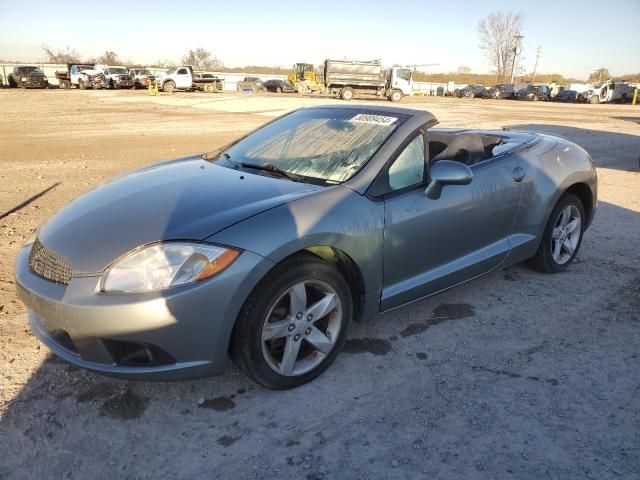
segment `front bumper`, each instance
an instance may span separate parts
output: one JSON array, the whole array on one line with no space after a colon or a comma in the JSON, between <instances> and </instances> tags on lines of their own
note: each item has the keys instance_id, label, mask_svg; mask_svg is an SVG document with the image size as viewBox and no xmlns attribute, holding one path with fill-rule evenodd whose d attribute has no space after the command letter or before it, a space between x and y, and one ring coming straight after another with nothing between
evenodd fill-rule
<instances>
[{"instance_id":1,"label":"front bumper","mask_svg":"<svg viewBox=\"0 0 640 480\"><path fill-rule=\"evenodd\" d=\"M227 270L207 281L157 292L136 294L104 293L99 290L100 276L73 277L68 286L53 283L32 273L27 263L31 246L20 249L16 264L16 283L18 294L29 310L29 320L33 333L55 353L71 363L103 374L124 378L147 380L172 380L194 378L222 373L228 361L228 344L236 317L247 296L261 278L274 265L270 261L250 252L244 252ZM140 356L124 356L123 351L131 353L133 347L150 354L146 360L140 363Z\"/></svg>"},{"instance_id":2,"label":"front bumper","mask_svg":"<svg viewBox=\"0 0 640 480\"><path fill-rule=\"evenodd\" d=\"M135 80L131 79L133 80L120 80L114 81L114 85L118 88L122 88L133 87L135 84Z\"/></svg>"},{"instance_id":3,"label":"front bumper","mask_svg":"<svg viewBox=\"0 0 640 480\"><path fill-rule=\"evenodd\" d=\"M21 82L24 87L27 88L47 88L48 86L48 81L41 78L27 78L27 80Z\"/></svg>"}]
</instances>

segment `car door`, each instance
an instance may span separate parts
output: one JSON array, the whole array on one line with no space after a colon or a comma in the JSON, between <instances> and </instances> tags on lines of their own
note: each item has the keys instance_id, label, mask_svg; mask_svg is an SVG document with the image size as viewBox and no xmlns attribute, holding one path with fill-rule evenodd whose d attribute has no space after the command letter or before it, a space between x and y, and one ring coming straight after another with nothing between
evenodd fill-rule
<instances>
[{"instance_id":1,"label":"car door","mask_svg":"<svg viewBox=\"0 0 640 480\"><path fill-rule=\"evenodd\" d=\"M412 163L418 168L421 163L426 166L424 156L428 149L420 153L413 143L425 138L420 133L399 154L388 169L389 191L383 197L385 212L385 226L383 259L384 277L380 309L385 310L437 292L487 272L499 265L510 252L508 236L514 223L520 203L521 181L525 173L517 156L505 155L484 161L471 167L473 178L470 184L445 186L437 199L428 199L424 192L428 179L428 171L422 180L406 175L399 177L397 163Z\"/></svg>"},{"instance_id":2,"label":"car door","mask_svg":"<svg viewBox=\"0 0 640 480\"><path fill-rule=\"evenodd\" d=\"M192 78L187 68L179 68L176 73L175 77L175 81L177 88L184 89L191 88L192 84Z\"/></svg>"}]
</instances>

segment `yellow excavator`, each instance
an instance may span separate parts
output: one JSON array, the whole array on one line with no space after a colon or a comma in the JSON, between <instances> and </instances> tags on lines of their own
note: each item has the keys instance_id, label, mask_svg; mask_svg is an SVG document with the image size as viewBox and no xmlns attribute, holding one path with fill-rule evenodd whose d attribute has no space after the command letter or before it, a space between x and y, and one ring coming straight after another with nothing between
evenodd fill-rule
<instances>
[{"instance_id":1,"label":"yellow excavator","mask_svg":"<svg viewBox=\"0 0 640 480\"><path fill-rule=\"evenodd\" d=\"M322 90L324 86L322 79L322 75L316 72L313 64L303 63L296 63L293 68L293 70L288 75L288 79L300 94L303 94L312 92Z\"/></svg>"}]
</instances>

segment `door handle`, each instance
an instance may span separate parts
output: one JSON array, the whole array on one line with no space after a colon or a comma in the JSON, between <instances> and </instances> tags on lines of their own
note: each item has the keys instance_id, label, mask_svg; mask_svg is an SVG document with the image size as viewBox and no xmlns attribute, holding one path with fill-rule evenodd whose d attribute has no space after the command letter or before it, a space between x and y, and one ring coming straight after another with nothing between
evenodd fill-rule
<instances>
[{"instance_id":1,"label":"door handle","mask_svg":"<svg viewBox=\"0 0 640 480\"><path fill-rule=\"evenodd\" d=\"M512 173L512 177L515 182L521 182L525 176L526 174L525 170L524 169L520 167L515 167Z\"/></svg>"}]
</instances>

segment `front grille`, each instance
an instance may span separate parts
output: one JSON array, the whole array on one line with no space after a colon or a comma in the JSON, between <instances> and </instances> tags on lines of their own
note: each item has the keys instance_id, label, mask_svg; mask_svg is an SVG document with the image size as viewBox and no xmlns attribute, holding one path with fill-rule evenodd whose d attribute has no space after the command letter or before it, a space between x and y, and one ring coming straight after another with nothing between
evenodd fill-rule
<instances>
[{"instance_id":1,"label":"front grille","mask_svg":"<svg viewBox=\"0 0 640 480\"><path fill-rule=\"evenodd\" d=\"M36 238L29 256L29 266L32 272L45 279L60 284L68 285L72 276L72 271L71 264L63 257L49 250Z\"/></svg>"}]
</instances>

